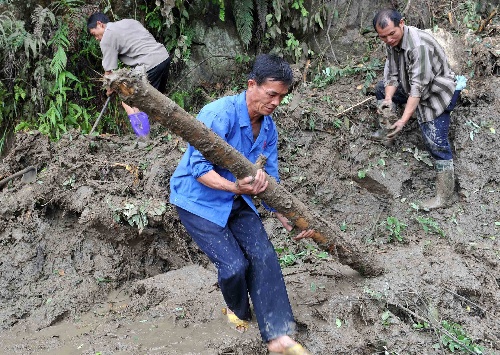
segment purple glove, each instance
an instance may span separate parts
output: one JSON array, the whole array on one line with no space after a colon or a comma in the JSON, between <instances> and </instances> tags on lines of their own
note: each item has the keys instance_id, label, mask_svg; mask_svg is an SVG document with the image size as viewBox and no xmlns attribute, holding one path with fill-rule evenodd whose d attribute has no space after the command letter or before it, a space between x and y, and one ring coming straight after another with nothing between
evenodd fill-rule
<instances>
[{"instance_id":1,"label":"purple glove","mask_svg":"<svg viewBox=\"0 0 500 355\"><path fill-rule=\"evenodd\" d=\"M144 112L139 112L132 114L128 115L132 128L136 135L140 137L148 135L150 131L150 126L148 118L148 115Z\"/></svg>"}]
</instances>

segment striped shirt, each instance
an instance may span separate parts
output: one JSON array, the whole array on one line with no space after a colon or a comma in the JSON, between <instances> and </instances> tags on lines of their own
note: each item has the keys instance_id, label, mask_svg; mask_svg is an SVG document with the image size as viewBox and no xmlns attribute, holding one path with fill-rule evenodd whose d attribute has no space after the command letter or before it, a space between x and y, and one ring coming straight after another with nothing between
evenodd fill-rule
<instances>
[{"instance_id":1,"label":"striped shirt","mask_svg":"<svg viewBox=\"0 0 500 355\"><path fill-rule=\"evenodd\" d=\"M396 86L400 85L404 92L413 97L419 97L420 101L416 111L420 123L432 121L438 116L442 114L450 102L455 90L454 74L449 65L444 50L430 34L414 27L404 25L404 33L399 48L387 46L387 58L384 73L384 86Z\"/></svg>"}]
</instances>

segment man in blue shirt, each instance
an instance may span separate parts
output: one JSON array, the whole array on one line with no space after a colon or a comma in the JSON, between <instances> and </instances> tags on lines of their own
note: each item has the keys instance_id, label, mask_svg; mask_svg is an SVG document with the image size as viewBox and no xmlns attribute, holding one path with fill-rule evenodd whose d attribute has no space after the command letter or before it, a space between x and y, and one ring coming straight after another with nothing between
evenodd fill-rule
<instances>
[{"instance_id":1,"label":"man in blue shirt","mask_svg":"<svg viewBox=\"0 0 500 355\"><path fill-rule=\"evenodd\" d=\"M182 223L193 239L218 269L218 281L227 306L226 312L229 320L241 332L245 331L251 318L250 303L251 299L262 337L267 344L269 351L286 354L310 354L289 336L295 332L295 323L278 259L251 198L264 191L268 185L264 171L260 168L255 175L237 180L231 172L208 161L190 144L171 179L170 203L175 204ZM288 92L293 76L290 65L275 55L259 55L247 82L247 90L238 95L222 98L205 106L197 118L254 164L262 154L265 158L264 170L279 182L277 152L278 135L275 124L270 116ZM276 216L289 232L292 228L285 217L274 211ZM312 237L313 230L301 232L296 238Z\"/></svg>"}]
</instances>

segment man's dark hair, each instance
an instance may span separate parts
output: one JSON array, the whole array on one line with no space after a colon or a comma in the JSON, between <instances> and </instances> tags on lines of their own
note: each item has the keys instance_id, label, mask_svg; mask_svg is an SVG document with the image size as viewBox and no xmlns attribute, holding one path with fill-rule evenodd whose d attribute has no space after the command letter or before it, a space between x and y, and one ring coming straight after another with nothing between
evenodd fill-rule
<instances>
[{"instance_id":1,"label":"man's dark hair","mask_svg":"<svg viewBox=\"0 0 500 355\"><path fill-rule=\"evenodd\" d=\"M382 29L386 28L389 24L389 20L393 22L394 26L397 26L400 22L402 18L402 14L397 11L393 9L383 9L378 12L373 19L373 26L376 31L377 26L381 28Z\"/></svg>"},{"instance_id":2,"label":"man's dark hair","mask_svg":"<svg viewBox=\"0 0 500 355\"><path fill-rule=\"evenodd\" d=\"M248 79L254 79L259 86L267 80L283 82L285 85L290 86L293 81L293 73L289 64L282 58L274 54L261 54L256 57L252 70L248 76Z\"/></svg>"},{"instance_id":3,"label":"man's dark hair","mask_svg":"<svg viewBox=\"0 0 500 355\"><path fill-rule=\"evenodd\" d=\"M89 17L87 21L87 29L90 30L96 28L97 24L97 21L99 21L105 24L111 21L109 19L104 13L100 12L96 12Z\"/></svg>"}]
</instances>

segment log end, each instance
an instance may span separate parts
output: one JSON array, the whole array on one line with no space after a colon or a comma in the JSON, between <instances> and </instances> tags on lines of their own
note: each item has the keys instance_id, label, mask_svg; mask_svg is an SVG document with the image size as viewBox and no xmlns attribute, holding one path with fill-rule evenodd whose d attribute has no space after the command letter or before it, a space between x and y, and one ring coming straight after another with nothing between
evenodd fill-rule
<instances>
[{"instance_id":1,"label":"log end","mask_svg":"<svg viewBox=\"0 0 500 355\"><path fill-rule=\"evenodd\" d=\"M363 253L355 248L348 249L344 246L339 246L339 245L323 243L324 244L320 244L324 250L327 250L330 254L338 257L338 261L342 264L350 267L364 277L374 277L379 276L385 272L385 268L368 253Z\"/></svg>"},{"instance_id":2,"label":"log end","mask_svg":"<svg viewBox=\"0 0 500 355\"><path fill-rule=\"evenodd\" d=\"M374 258L368 253L355 252L344 248L336 248L337 254L341 263L349 266L353 269L360 273L363 277L374 277L379 276L385 272L385 268Z\"/></svg>"}]
</instances>

